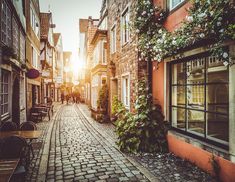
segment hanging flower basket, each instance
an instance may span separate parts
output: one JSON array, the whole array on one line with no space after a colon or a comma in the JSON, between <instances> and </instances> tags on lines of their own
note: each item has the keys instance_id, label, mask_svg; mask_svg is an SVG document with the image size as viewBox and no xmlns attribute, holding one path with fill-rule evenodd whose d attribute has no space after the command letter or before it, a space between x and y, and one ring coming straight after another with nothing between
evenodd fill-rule
<instances>
[{"instance_id":1,"label":"hanging flower basket","mask_svg":"<svg viewBox=\"0 0 235 182\"><path fill-rule=\"evenodd\" d=\"M116 67L114 62L112 61L111 60L109 68L111 73L112 77L115 77L116 71Z\"/></svg>"}]
</instances>

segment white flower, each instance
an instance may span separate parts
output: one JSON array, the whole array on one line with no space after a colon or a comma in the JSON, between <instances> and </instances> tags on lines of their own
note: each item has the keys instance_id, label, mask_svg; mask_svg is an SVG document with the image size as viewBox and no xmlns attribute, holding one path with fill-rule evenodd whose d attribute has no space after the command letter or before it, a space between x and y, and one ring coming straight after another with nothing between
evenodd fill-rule
<instances>
[{"instance_id":1,"label":"white flower","mask_svg":"<svg viewBox=\"0 0 235 182\"><path fill-rule=\"evenodd\" d=\"M143 19L140 17L138 17L139 22L141 20Z\"/></svg>"},{"instance_id":2,"label":"white flower","mask_svg":"<svg viewBox=\"0 0 235 182\"><path fill-rule=\"evenodd\" d=\"M218 32L223 33L224 31L224 29L222 29Z\"/></svg>"},{"instance_id":3,"label":"white flower","mask_svg":"<svg viewBox=\"0 0 235 182\"><path fill-rule=\"evenodd\" d=\"M217 22L217 26L221 26L221 22Z\"/></svg>"},{"instance_id":4,"label":"white flower","mask_svg":"<svg viewBox=\"0 0 235 182\"><path fill-rule=\"evenodd\" d=\"M146 11L145 11L141 14L144 15L146 14Z\"/></svg>"},{"instance_id":5,"label":"white flower","mask_svg":"<svg viewBox=\"0 0 235 182\"><path fill-rule=\"evenodd\" d=\"M161 34L162 34L162 29L159 29L158 33Z\"/></svg>"},{"instance_id":6,"label":"white flower","mask_svg":"<svg viewBox=\"0 0 235 182\"><path fill-rule=\"evenodd\" d=\"M203 34L202 32L199 36L201 37L199 38L204 38L205 36L204 32Z\"/></svg>"},{"instance_id":7,"label":"white flower","mask_svg":"<svg viewBox=\"0 0 235 182\"><path fill-rule=\"evenodd\" d=\"M224 61L223 63L226 68L229 64L227 61Z\"/></svg>"},{"instance_id":8,"label":"white flower","mask_svg":"<svg viewBox=\"0 0 235 182\"><path fill-rule=\"evenodd\" d=\"M219 16L218 21L222 21L222 17L220 17Z\"/></svg>"},{"instance_id":9,"label":"white flower","mask_svg":"<svg viewBox=\"0 0 235 182\"><path fill-rule=\"evenodd\" d=\"M153 12L153 9L150 9L150 12Z\"/></svg>"},{"instance_id":10,"label":"white flower","mask_svg":"<svg viewBox=\"0 0 235 182\"><path fill-rule=\"evenodd\" d=\"M176 45L177 43L174 39L172 42L173 45Z\"/></svg>"},{"instance_id":11,"label":"white flower","mask_svg":"<svg viewBox=\"0 0 235 182\"><path fill-rule=\"evenodd\" d=\"M211 10L210 15L213 16L214 12L212 11Z\"/></svg>"},{"instance_id":12,"label":"white flower","mask_svg":"<svg viewBox=\"0 0 235 182\"><path fill-rule=\"evenodd\" d=\"M192 22L193 21L193 17L191 16L187 16L186 18L188 22Z\"/></svg>"},{"instance_id":13,"label":"white flower","mask_svg":"<svg viewBox=\"0 0 235 182\"><path fill-rule=\"evenodd\" d=\"M223 58L228 58L228 56L229 56L227 52L224 52L223 54Z\"/></svg>"},{"instance_id":14,"label":"white flower","mask_svg":"<svg viewBox=\"0 0 235 182\"><path fill-rule=\"evenodd\" d=\"M206 14L204 13L202 13L197 16L200 18L202 18L206 16Z\"/></svg>"},{"instance_id":15,"label":"white flower","mask_svg":"<svg viewBox=\"0 0 235 182\"><path fill-rule=\"evenodd\" d=\"M137 34L141 32L140 31L138 28L136 31Z\"/></svg>"}]
</instances>

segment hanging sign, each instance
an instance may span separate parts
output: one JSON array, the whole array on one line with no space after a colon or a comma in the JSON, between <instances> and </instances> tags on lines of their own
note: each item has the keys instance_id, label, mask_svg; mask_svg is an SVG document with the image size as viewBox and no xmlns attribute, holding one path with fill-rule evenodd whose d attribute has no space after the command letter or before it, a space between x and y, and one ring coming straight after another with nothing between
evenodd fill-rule
<instances>
[{"instance_id":1,"label":"hanging sign","mask_svg":"<svg viewBox=\"0 0 235 182\"><path fill-rule=\"evenodd\" d=\"M31 79L35 79L39 77L40 76L40 72L36 69L31 69L27 71L26 76Z\"/></svg>"}]
</instances>

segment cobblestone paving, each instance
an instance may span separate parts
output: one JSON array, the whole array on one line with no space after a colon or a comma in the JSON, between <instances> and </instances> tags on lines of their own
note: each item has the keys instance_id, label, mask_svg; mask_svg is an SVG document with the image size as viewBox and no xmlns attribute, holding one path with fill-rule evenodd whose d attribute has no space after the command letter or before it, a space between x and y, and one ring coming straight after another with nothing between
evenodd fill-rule
<instances>
[{"instance_id":1,"label":"cobblestone paving","mask_svg":"<svg viewBox=\"0 0 235 182\"><path fill-rule=\"evenodd\" d=\"M146 168L149 171L161 182L213 182L213 180L211 176L200 169L191 163L187 161L181 159L170 153L166 153L168 154L145 154L131 155L130 157ZM79 107L88 117L91 123L104 137L109 138L110 138L113 143L117 142L117 137L114 131L115 127L111 124L101 124L95 121L91 118L91 115L89 110L87 106L85 105L80 104Z\"/></svg>"},{"instance_id":2,"label":"cobblestone paving","mask_svg":"<svg viewBox=\"0 0 235 182\"><path fill-rule=\"evenodd\" d=\"M48 121L48 120L47 116L42 122L35 124L37 125L37 129L42 131L42 137L36 140L33 140L34 158L33 157L30 163L29 169L26 176L26 181L29 182L33 182L37 180L38 173L39 171L39 167L42 155L42 152L44 147L45 137L47 134L49 125L51 121ZM61 105L55 104L54 108L54 112L55 114L57 110L60 106Z\"/></svg>"},{"instance_id":3,"label":"cobblestone paving","mask_svg":"<svg viewBox=\"0 0 235 182\"><path fill-rule=\"evenodd\" d=\"M144 166L150 171L158 178L160 182L212 182L214 181L210 175L204 172L189 162L181 159L170 153L166 153L168 154L141 154L133 156L132 157Z\"/></svg>"},{"instance_id":4,"label":"cobblestone paving","mask_svg":"<svg viewBox=\"0 0 235 182\"><path fill-rule=\"evenodd\" d=\"M80 181L84 182L89 181L147 181L137 168L131 163L114 147L102 136L98 133L82 115L75 105L64 105L62 111L57 115L52 135L48 169L47 177L47 181Z\"/></svg>"}]
</instances>

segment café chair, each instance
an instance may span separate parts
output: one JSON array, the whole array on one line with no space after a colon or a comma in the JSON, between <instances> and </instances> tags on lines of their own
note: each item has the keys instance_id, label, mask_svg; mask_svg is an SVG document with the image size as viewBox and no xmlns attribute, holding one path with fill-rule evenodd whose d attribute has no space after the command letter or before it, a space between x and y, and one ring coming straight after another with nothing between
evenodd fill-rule
<instances>
[{"instance_id":1,"label":"caf\u00e9 chair","mask_svg":"<svg viewBox=\"0 0 235 182\"><path fill-rule=\"evenodd\" d=\"M1 125L0 130L1 131L16 131L17 130L17 126L16 123L8 121L9 122L5 122Z\"/></svg>"},{"instance_id":2,"label":"caf\u00e9 chair","mask_svg":"<svg viewBox=\"0 0 235 182\"><path fill-rule=\"evenodd\" d=\"M23 131L33 131L37 130L37 128L36 124L31 121L29 121L22 123L20 126L20 130ZM32 145L32 140L30 140L29 144L28 142L29 149L31 152L33 157L34 157L34 153Z\"/></svg>"},{"instance_id":3,"label":"caf\u00e9 chair","mask_svg":"<svg viewBox=\"0 0 235 182\"><path fill-rule=\"evenodd\" d=\"M15 177L22 176L24 179L29 163L28 146L26 141L25 139L18 136L11 136L6 138L5 138L1 147L1 151L0 158L3 159L20 159L19 163L16 169L13 174L13 178Z\"/></svg>"}]
</instances>

